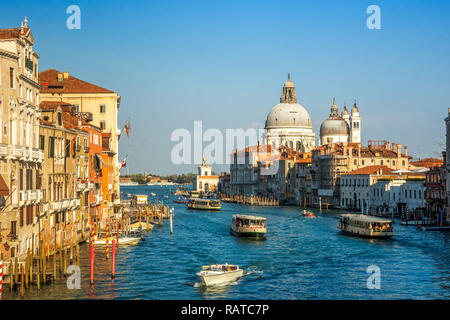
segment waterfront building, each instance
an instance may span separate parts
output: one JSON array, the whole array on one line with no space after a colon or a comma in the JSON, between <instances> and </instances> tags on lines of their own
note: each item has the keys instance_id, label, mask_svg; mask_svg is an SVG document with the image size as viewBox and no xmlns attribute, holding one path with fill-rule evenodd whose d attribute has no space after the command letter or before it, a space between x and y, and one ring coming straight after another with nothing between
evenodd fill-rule
<instances>
[{"instance_id":1,"label":"waterfront building","mask_svg":"<svg viewBox=\"0 0 450 320\"><path fill-rule=\"evenodd\" d=\"M258 179L260 169L258 169L259 163L264 159L269 158L274 155L272 145L257 145L234 151L231 155L230 174L230 184L231 194L236 195L256 195L260 190Z\"/></svg>"},{"instance_id":2,"label":"waterfront building","mask_svg":"<svg viewBox=\"0 0 450 320\"><path fill-rule=\"evenodd\" d=\"M436 221L440 221L441 213L442 211L443 220L450 221L446 215L444 211L446 210L446 178L447 180L446 171L446 152L443 152L443 162L437 162L437 165L429 168L429 170L425 174L425 181L426 193L427 209L430 214Z\"/></svg>"},{"instance_id":3,"label":"waterfront building","mask_svg":"<svg viewBox=\"0 0 450 320\"><path fill-rule=\"evenodd\" d=\"M59 248L61 244L71 244L74 236L80 239L85 232L89 232L89 226L85 218L85 213L82 207L81 199L84 188L80 189L79 182L87 179L87 172L88 163L85 149L81 149L77 141L87 141L88 135L80 129L81 120L75 116L74 107L68 103L52 101L41 101L40 106L41 112L39 136L39 147L44 153L45 160L43 164L42 175L40 179L40 183L44 194L42 210L37 215L40 229L39 238L45 247L49 246L50 251Z\"/></svg>"},{"instance_id":4,"label":"waterfront building","mask_svg":"<svg viewBox=\"0 0 450 320\"><path fill-rule=\"evenodd\" d=\"M207 192L211 191L213 192L217 191L219 180L219 175L213 175L211 166L209 166L205 157L204 157L202 161L202 165L198 167L198 175L194 179L193 183L194 185L194 190L202 192Z\"/></svg>"},{"instance_id":5,"label":"waterfront building","mask_svg":"<svg viewBox=\"0 0 450 320\"><path fill-rule=\"evenodd\" d=\"M267 143L276 148L283 145L297 151L304 152L309 152L315 145L315 134L313 131L311 119L306 109L298 103L294 85L288 74L288 80L285 82L279 104L273 107L268 115L265 123L266 137Z\"/></svg>"},{"instance_id":6,"label":"waterfront building","mask_svg":"<svg viewBox=\"0 0 450 320\"><path fill-rule=\"evenodd\" d=\"M295 184L296 200L298 204L308 205L308 195L310 195L312 191L311 186L312 180L311 176L311 172L312 162L311 153L307 153L304 158L295 161Z\"/></svg>"},{"instance_id":7,"label":"waterfront building","mask_svg":"<svg viewBox=\"0 0 450 320\"><path fill-rule=\"evenodd\" d=\"M340 181L340 208L345 209L357 210L360 211L365 212L369 209L371 186L374 185L379 179L395 171L385 166L377 165L375 166L367 166L342 174Z\"/></svg>"},{"instance_id":8,"label":"waterfront building","mask_svg":"<svg viewBox=\"0 0 450 320\"><path fill-rule=\"evenodd\" d=\"M383 177L378 179L377 182L370 187L370 212L373 213L403 216L414 214L417 209L424 209L426 205L425 200L425 176L422 174L408 174L407 176L397 175Z\"/></svg>"},{"instance_id":9,"label":"waterfront building","mask_svg":"<svg viewBox=\"0 0 450 320\"><path fill-rule=\"evenodd\" d=\"M40 176L44 154L39 148L39 116L40 118L38 71L39 55L34 49L35 41L26 18L19 28L0 29L0 195L0 258L5 260L26 254L29 248L35 254L39 241L39 228L36 217L39 211L43 197L40 187Z\"/></svg>"},{"instance_id":10,"label":"waterfront building","mask_svg":"<svg viewBox=\"0 0 450 320\"><path fill-rule=\"evenodd\" d=\"M333 103L331 107L331 111L329 117L322 122L320 129L320 144L323 145L334 143L350 142L357 143L361 143L361 120L358 107L355 102L350 115L345 105L341 114L340 114L334 98L333 99Z\"/></svg>"},{"instance_id":11,"label":"waterfront building","mask_svg":"<svg viewBox=\"0 0 450 320\"><path fill-rule=\"evenodd\" d=\"M103 198L102 187L103 183L102 170L104 163L102 156L103 150L103 137L101 128L87 122L83 122L82 126L89 136L89 166L88 171L89 181L93 187L89 191L88 197L89 205L89 214L91 221L103 221Z\"/></svg>"},{"instance_id":12,"label":"waterfront building","mask_svg":"<svg viewBox=\"0 0 450 320\"><path fill-rule=\"evenodd\" d=\"M39 83L41 84L40 97L42 100L53 101L64 101L76 106L76 112L92 114L91 123L97 127L101 128L102 131L111 135L111 151L114 152L113 168L114 172L112 201L116 204L120 202L120 193L118 151L118 138L121 132L118 128L117 121L117 116L120 105L121 97L115 92L87 82L72 76L67 72L60 72L54 69L50 69L39 73Z\"/></svg>"},{"instance_id":13,"label":"waterfront building","mask_svg":"<svg viewBox=\"0 0 450 320\"><path fill-rule=\"evenodd\" d=\"M102 138L102 185L103 207L103 217L110 217L114 213L112 197L113 193L114 171L114 157L115 153L111 149L112 140L111 139L111 135L108 133L103 133Z\"/></svg>"},{"instance_id":14,"label":"waterfront building","mask_svg":"<svg viewBox=\"0 0 450 320\"><path fill-rule=\"evenodd\" d=\"M394 170L407 170L409 165L409 160L411 157L407 155L407 145L402 152L402 145L382 140L369 140L369 144L366 148L360 143L339 143L324 145L316 148L312 150L312 165L311 169L312 183L312 192L309 197L311 205L316 206L321 203L332 206L339 206L341 202L340 199L340 178L342 174L367 166L382 165Z\"/></svg>"},{"instance_id":15,"label":"waterfront building","mask_svg":"<svg viewBox=\"0 0 450 320\"><path fill-rule=\"evenodd\" d=\"M230 182L231 176L230 178L230 173L224 172L223 171L219 177L218 188L218 190L219 192L227 195L231 194L231 187Z\"/></svg>"}]
</instances>

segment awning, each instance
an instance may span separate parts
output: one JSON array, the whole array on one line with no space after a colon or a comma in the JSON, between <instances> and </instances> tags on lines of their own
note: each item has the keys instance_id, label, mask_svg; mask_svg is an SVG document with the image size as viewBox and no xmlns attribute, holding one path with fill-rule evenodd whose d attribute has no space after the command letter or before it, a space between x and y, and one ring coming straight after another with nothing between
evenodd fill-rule
<instances>
[{"instance_id":1,"label":"awning","mask_svg":"<svg viewBox=\"0 0 450 320\"><path fill-rule=\"evenodd\" d=\"M101 161L104 166L104 167L108 167L108 166L104 160L103 160L102 156L98 153L96 153L97 158Z\"/></svg>"},{"instance_id":2,"label":"awning","mask_svg":"<svg viewBox=\"0 0 450 320\"><path fill-rule=\"evenodd\" d=\"M5 181L1 175L0 176L0 196L9 196L9 189Z\"/></svg>"}]
</instances>

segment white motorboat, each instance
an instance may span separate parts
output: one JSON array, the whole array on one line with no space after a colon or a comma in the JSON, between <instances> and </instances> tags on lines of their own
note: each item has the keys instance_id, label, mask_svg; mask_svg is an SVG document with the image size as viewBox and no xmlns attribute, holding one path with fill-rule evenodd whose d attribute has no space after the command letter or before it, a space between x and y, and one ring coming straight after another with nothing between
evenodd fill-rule
<instances>
[{"instance_id":1,"label":"white motorboat","mask_svg":"<svg viewBox=\"0 0 450 320\"><path fill-rule=\"evenodd\" d=\"M123 236L119 237L119 245L133 245L138 244L141 239L141 237L134 237ZM106 238L97 238L97 236L95 236L94 245L106 245ZM110 237L108 242L111 246L113 238L115 240L117 239L114 237ZM90 244L90 239L88 241Z\"/></svg>"},{"instance_id":2,"label":"white motorboat","mask_svg":"<svg viewBox=\"0 0 450 320\"><path fill-rule=\"evenodd\" d=\"M202 285L207 286L211 286L230 283L237 280L243 276L243 270L239 268L240 267L236 265L220 264L211 265L203 266L200 272L197 273L197 276L201 279Z\"/></svg>"}]
</instances>

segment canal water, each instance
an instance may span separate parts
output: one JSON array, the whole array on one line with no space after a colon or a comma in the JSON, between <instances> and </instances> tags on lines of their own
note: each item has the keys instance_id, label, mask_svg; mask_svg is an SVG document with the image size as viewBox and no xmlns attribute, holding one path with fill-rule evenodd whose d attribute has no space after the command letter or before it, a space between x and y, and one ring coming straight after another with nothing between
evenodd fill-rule
<instances>
[{"instance_id":1,"label":"canal water","mask_svg":"<svg viewBox=\"0 0 450 320\"><path fill-rule=\"evenodd\" d=\"M450 233L417 231L414 227L395 224L395 238L388 240L378 240L362 239L341 234L337 228L340 211L313 210L318 217L314 219L301 217L299 208L289 207L254 207L223 203L221 212L190 211L186 209L184 204L173 203L175 187L145 186L122 187L122 191L134 194L148 194L151 201L160 201L175 208L175 217L173 223L174 235L170 236L169 222L165 219L163 228L155 227L138 246L121 246L117 254L116 278L112 281L110 261L105 260L105 248L96 246L95 284L92 288L89 283L89 252L87 244L81 245L81 289L69 289L64 278L44 287L39 292L36 287L26 291L24 299L450 299ZM244 270L244 278L230 285L210 288L201 287L195 274L203 265L226 262L240 265ZM229 232L232 215L245 213L267 217L268 236L266 240L257 241L232 237ZM380 268L381 289L368 289L367 281L370 275L366 269L373 264ZM20 292L13 292L5 285L3 291L3 299L20 299ZM152 191L157 196L149 196Z\"/></svg>"}]
</instances>

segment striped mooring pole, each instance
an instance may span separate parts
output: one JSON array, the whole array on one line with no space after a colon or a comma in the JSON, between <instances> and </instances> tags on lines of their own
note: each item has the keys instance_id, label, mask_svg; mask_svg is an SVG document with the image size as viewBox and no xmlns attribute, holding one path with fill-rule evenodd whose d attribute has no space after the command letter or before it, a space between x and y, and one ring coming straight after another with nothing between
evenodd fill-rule
<instances>
[{"instance_id":1,"label":"striped mooring pole","mask_svg":"<svg viewBox=\"0 0 450 320\"><path fill-rule=\"evenodd\" d=\"M90 284L93 285L94 281L94 258L94 246L95 236L94 223L92 223L91 235L91 239L90 258Z\"/></svg>"},{"instance_id":2,"label":"striped mooring pole","mask_svg":"<svg viewBox=\"0 0 450 320\"><path fill-rule=\"evenodd\" d=\"M109 220L107 217L106 224L106 259L110 258L109 257Z\"/></svg>"}]
</instances>

